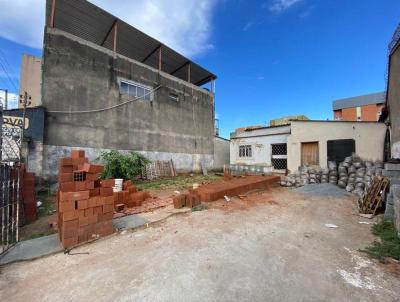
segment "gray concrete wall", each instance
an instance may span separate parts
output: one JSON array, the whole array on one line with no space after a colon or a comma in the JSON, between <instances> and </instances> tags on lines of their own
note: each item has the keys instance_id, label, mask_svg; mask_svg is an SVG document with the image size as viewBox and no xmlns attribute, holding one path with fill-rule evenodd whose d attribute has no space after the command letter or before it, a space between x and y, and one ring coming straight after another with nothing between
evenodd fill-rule
<instances>
[{"instance_id":1,"label":"gray concrete wall","mask_svg":"<svg viewBox=\"0 0 400 302\"><path fill-rule=\"evenodd\" d=\"M230 141L219 137L214 137L214 161L213 170L217 171L222 170L223 170L224 165L228 165L230 162Z\"/></svg>"},{"instance_id":2,"label":"gray concrete wall","mask_svg":"<svg viewBox=\"0 0 400 302\"><path fill-rule=\"evenodd\" d=\"M48 111L46 119L44 144L45 152L53 147L82 147L100 150L106 149L131 150L153 153L161 152L169 154L185 154L195 157L201 156L214 157L214 96L211 92L144 65L138 62L119 55L115 57L111 51L56 29L46 28L43 62L42 97L43 105ZM153 101L139 100L117 108L97 113L73 114L52 113L52 111L65 111L90 110L112 106L131 99L119 93L119 78L127 79L154 88L161 84L161 89L154 92ZM175 102L168 99L170 93L178 94L180 102ZM197 167L197 164L191 164L184 167Z\"/></svg>"},{"instance_id":3,"label":"gray concrete wall","mask_svg":"<svg viewBox=\"0 0 400 302\"><path fill-rule=\"evenodd\" d=\"M390 66L389 73L387 97L390 115L391 131L392 158L400 158L400 44L394 51L390 57L389 62Z\"/></svg>"}]
</instances>

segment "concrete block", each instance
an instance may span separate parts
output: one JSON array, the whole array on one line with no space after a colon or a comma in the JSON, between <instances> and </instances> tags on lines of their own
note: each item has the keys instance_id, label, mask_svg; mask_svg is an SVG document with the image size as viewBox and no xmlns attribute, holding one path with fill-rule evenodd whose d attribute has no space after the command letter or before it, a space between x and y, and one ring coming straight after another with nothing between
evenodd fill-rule
<instances>
[{"instance_id":1,"label":"concrete block","mask_svg":"<svg viewBox=\"0 0 400 302\"><path fill-rule=\"evenodd\" d=\"M400 198L397 198L394 203L394 218L395 226L400 237Z\"/></svg>"},{"instance_id":2,"label":"concrete block","mask_svg":"<svg viewBox=\"0 0 400 302\"><path fill-rule=\"evenodd\" d=\"M385 170L389 170L400 171L400 162L399 164L393 163L385 163L384 168Z\"/></svg>"},{"instance_id":3,"label":"concrete block","mask_svg":"<svg viewBox=\"0 0 400 302\"><path fill-rule=\"evenodd\" d=\"M396 170L383 170L382 173L383 176L386 176L390 178L400 178L400 171Z\"/></svg>"}]
</instances>

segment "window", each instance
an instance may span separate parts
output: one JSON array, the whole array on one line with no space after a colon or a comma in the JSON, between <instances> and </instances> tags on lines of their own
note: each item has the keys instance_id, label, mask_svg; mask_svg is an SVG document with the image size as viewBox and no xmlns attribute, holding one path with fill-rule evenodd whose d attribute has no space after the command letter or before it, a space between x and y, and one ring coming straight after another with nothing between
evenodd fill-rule
<instances>
[{"instance_id":1,"label":"window","mask_svg":"<svg viewBox=\"0 0 400 302\"><path fill-rule=\"evenodd\" d=\"M135 98L140 98L146 100L151 100L152 98L151 88L132 82L123 80L121 80L120 83L120 93L127 96Z\"/></svg>"},{"instance_id":2,"label":"window","mask_svg":"<svg viewBox=\"0 0 400 302\"><path fill-rule=\"evenodd\" d=\"M169 95L169 100L172 101L178 102L179 100L179 96L175 94L171 93Z\"/></svg>"},{"instance_id":3,"label":"window","mask_svg":"<svg viewBox=\"0 0 400 302\"><path fill-rule=\"evenodd\" d=\"M250 145L243 145L239 146L239 157L252 157L252 146Z\"/></svg>"}]
</instances>

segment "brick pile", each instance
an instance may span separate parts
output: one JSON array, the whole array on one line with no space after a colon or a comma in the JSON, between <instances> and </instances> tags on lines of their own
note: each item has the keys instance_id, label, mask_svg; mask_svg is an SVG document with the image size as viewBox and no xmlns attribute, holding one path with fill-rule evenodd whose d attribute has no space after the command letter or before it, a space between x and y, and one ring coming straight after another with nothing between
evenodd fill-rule
<instances>
[{"instance_id":1,"label":"brick pile","mask_svg":"<svg viewBox=\"0 0 400 302\"><path fill-rule=\"evenodd\" d=\"M151 197L149 193L144 191L138 191L136 187L132 183L129 179L123 182L123 190L118 192L114 192L114 200L115 210L118 212L124 211L125 207L131 208L134 207L140 207L147 198ZM115 186L115 179L108 179L110 180L105 180L100 183L104 186L113 187Z\"/></svg>"},{"instance_id":2,"label":"brick pile","mask_svg":"<svg viewBox=\"0 0 400 302\"><path fill-rule=\"evenodd\" d=\"M85 156L84 151L74 149L71 153L71 157L61 158L59 164L59 188L57 196L58 220L59 236L64 248L69 248L92 239L113 234L113 227L112 222L114 211L114 201L113 188L107 185L107 182L101 182L98 177L103 170L103 166L99 165L90 164Z\"/></svg>"},{"instance_id":3,"label":"brick pile","mask_svg":"<svg viewBox=\"0 0 400 302\"><path fill-rule=\"evenodd\" d=\"M35 173L31 173L26 171L26 166L22 164L21 168L22 178L22 197L24 208L24 214L25 222L31 222L37 219L37 200L35 190Z\"/></svg>"},{"instance_id":4,"label":"brick pile","mask_svg":"<svg viewBox=\"0 0 400 302\"><path fill-rule=\"evenodd\" d=\"M174 208L178 209L181 208L185 207L192 208L197 206L200 205L200 196L197 191L197 189L190 189L189 188L188 193L180 194L174 196L173 199Z\"/></svg>"},{"instance_id":5,"label":"brick pile","mask_svg":"<svg viewBox=\"0 0 400 302\"><path fill-rule=\"evenodd\" d=\"M194 207L198 205L200 201L207 202L215 201L226 196L235 196L254 190L266 189L273 184L277 184L280 179L278 176L247 176L245 177L235 178L204 185L196 189L192 189L190 188L186 194L180 194L173 197L174 208L190 207Z\"/></svg>"}]
</instances>

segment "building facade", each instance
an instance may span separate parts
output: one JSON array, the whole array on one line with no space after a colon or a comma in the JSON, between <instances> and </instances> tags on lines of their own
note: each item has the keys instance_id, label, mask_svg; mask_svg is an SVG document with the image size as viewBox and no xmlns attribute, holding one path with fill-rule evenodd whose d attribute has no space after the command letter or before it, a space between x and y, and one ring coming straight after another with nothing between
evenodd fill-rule
<instances>
[{"instance_id":1,"label":"building facade","mask_svg":"<svg viewBox=\"0 0 400 302\"><path fill-rule=\"evenodd\" d=\"M334 120L345 121L378 121L381 115L385 100L385 92L376 93L365 95L342 99L337 100L333 101L333 108Z\"/></svg>"},{"instance_id":2,"label":"building facade","mask_svg":"<svg viewBox=\"0 0 400 302\"><path fill-rule=\"evenodd\" d=\"M47 1L47 12L42 65L42 102L47 111L45 124L43 169L45 178L57 172L57 159L75 148L84 149L90 160L94 160L104 151L115 149L123 152L138 151L151 159L164 160L173 160L178 171L200 171L202 163L206 163L207 168L214 169L214 97L213 86L209 89L203 88L204 84L215 81L216 76L159 42L151 38L87 1L79 0L57 0L55 8L52 1Z\"/></svg>"},{"instance_id":3,"label":"building facade","mask_svg":"<svg viewBox=\"0 0 400 302\"><path fill-rule=\"evenodd\" d=\"M296 172L301 165L319 166L323 168L327 167L328 161L342 161L345 157L355 153L365 159L374 161L383 160L384 144L386 129L385 123L369 122L322 121L308 121L291 121L290 125L243 130L231 134L230 165L253 165L271 167L270 171L281 172Z\"/></svg>"},{"instance_id":4,"label":"building facade","mask_svg":"<svg viewBox=\"0 0 400 302\"><path fill-rule=\"evenodd\" d=\"M34 107L42 105L41 98L41 74L42 62L41 58L25 54L22 56L22 60L20 74L20 87L19 91L20 95L24 95L25 91L30 97L28 107ZM23 104L19 103L19 108L21 108Z\"/></svg>"}]
</instances>

